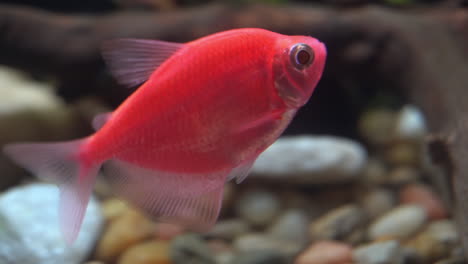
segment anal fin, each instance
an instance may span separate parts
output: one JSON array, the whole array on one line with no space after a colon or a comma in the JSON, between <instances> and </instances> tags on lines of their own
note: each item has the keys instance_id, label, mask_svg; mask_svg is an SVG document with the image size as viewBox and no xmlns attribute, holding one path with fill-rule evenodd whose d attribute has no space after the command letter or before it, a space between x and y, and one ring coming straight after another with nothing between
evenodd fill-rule
<instances>
[{"instance_id":1,"label":"anal fin","mask_svg":"<svg viewBox=\"0 0 468 264\"><path fill-rule=\"evenodd\" d=\"M123 197L131 203L145 211L148 215L156 220L181 225L196 231L204 231L208 229L215 223L220 211L224 184L226 175L225 171L213 173L208 175L196 175L184 173L163 172L140 167L130 163L114 159L104 164L104 172L107 180L111 185L116 194Z\"/></svg>"}]
</instances>

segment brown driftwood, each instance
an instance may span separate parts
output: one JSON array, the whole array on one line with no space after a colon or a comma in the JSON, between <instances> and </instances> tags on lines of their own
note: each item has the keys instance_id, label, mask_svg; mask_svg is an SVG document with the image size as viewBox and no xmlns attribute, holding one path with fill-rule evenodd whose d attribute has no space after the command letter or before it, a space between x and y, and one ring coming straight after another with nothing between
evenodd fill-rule
<instances>
[{"instance_id":1,"label":"brown driftwood","mask_svg":"<svg viewBox=\"0 0 468 264\"><path fill-rule=\"evenodd\" d=\"M118 89L111 77L105 71L99 55L99 46L103 40L119 37L157 38L172 41L186 41L221 30L238 27L261 27L289 34L311 34L323 40L328 46L329 56L323 82L337 86L341 83L351 86L359 84L358 88L371 89L377 85L392 89L398 88L400 93L423 109L426 114L432 134L430 148L432 156L453 186L455 214L461 231L466 252L468 252L468 169L468 109L468 72L466 51L468 46L468 11L457 9L424 9L405 11L371 7L337 10L308 6L277 7L255 6L234 7L216 5L199 8L161 13L117 13L104 16L62 16L40 11L0 5L0 63L19 67L34 73L45 73L57 77L61 86L59 93L69 99L93 92L115 104L130 92L124 89ZM335 105L346 104L346 99L339 99L338 93L332 94Z\"/></svg>"}]
</instances>

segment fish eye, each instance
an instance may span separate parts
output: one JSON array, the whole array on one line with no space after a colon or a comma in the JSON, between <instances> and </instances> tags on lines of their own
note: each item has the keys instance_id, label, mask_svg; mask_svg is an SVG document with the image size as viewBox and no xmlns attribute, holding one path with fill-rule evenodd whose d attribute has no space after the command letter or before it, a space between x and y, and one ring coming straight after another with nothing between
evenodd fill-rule
<instances>
[{"instance_id":1,"label":"fish eye","mask_svg":"<svg viewBox=\"0 0 468 264\"><path fill-rule=\"evenodd\" d=\"M302 70L306 68L311 65L313 61L315 56L313 51L311 47L306 44L302 43L298 43L291 47L290 52L290 59L295 68L299 70Z\"/></svg>"}]
</instances>

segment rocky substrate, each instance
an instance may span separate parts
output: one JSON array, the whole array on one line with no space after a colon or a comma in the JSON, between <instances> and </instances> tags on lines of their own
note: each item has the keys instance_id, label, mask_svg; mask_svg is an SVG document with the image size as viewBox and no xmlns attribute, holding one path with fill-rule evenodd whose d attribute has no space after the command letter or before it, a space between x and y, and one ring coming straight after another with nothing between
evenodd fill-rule
<instances>
[{"instance_id":1,"label":"rocky substrate","mask_svg":"<svg viewBox=\"0 0 468 264\"><path fill-rule=\"evenodd\" d=\"M8 189L0 195L0 263L23 264L35 263L138 264L160 264L164 263L185 264L279 264L286 263L307 264L334 263L393 264L416 263L463 263L459 238L451 213L450 190L441 172L429 163L423 140L426 130L423 116L414 106L408 106L396 110L384 108L372 109L362 115L358 125L361 137L359 141L336 137L307 135L283 137L262 154L249 177L239 185L227 183L221 216L214 228L208 233L196 234L170 224L152 222L140 212L112 196L105 183L99 182L96 187L96 197L92 199L82 230L76 244L71 247L65 245L58 232L57 202L58 194L55 188L47 184L32 182ZM83 120L92 114L77 107L67 120L80 116ZM6 141L21 140L25 135L10 134ZM12 116L10 111L0 111L0 120ZM24 118L14 117L36 128ZM37 113L47 119L48 111ZM85 109L91 108L84 104Z\"/></svg>"}]
</instances>

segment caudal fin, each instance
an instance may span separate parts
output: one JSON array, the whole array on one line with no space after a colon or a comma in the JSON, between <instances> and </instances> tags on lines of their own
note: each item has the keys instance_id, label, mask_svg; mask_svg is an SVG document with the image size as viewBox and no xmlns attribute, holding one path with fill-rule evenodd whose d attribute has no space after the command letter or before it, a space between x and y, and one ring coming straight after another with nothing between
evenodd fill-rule
<instances>
[{"instance_id":1,"label":"caudal fin","mask_svg":"<svg viewBox=\"0 0 468 264\"><path fill-rule=\"evenodd\" d=\"M72 141L46 144L38 143L31 143L9 144L4 147L4 151L11 159L37 176L42 179L57 184L60 190L60 202L59 206L60 224L61 230L66 242L70 244L74 242L78 235L96 176L99 167L86 164L80 160L78 153L81 146L85 143L86 139Z\"/></svg>"}]
</instances>

